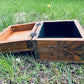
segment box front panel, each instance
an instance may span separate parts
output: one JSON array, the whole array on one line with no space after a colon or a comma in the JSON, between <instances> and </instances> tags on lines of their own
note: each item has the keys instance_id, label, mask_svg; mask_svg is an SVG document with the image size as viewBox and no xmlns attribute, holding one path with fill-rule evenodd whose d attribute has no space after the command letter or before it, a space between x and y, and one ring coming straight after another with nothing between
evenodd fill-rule
<instances>
[{"instance_id":1,"label":"box front panel","mask_svg":"<svg viewBox=\"0 0 84 84\"><path fill-rule=\"evenodd\" d=\"M84 41L37 41L37 45L39 57L39 59L44 60L51 60L66 61L80 61L78 62L83 61L84 61L84 52L83 54L84 50ZM36 51L37 53L37 48Z\"/></svg>"}]
</instances>

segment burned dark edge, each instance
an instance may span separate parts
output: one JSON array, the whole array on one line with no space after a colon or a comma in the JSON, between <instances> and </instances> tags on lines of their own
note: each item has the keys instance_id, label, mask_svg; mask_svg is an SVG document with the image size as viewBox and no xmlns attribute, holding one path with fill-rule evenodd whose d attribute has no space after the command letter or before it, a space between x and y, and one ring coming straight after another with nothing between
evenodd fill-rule
<instances>
[{"instance_id":1,"label":"burned dark edge","mask_svg":"<svg viewBox=\"0 0 84 84\"><path fill-rule=\"evenodd\" d=\"M33 52L34 50L35 59L39 59L39 54L37 45L37 41L35 40L31 41L33 42Z\"/></svg>"}]
</instances>

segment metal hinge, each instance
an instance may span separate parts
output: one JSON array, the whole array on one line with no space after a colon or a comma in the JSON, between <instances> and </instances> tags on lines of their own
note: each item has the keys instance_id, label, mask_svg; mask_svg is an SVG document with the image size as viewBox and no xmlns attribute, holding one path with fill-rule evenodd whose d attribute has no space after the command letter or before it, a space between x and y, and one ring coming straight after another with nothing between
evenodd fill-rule
<instances>
[{"instance_id":1,"label":"metal hinge","mask_svg":"<svg viewBox=\"0 0 84 84\"><path fill-rule=\"evenodd\" d=\"M37 35L38 34L34 32L33 34L32 32L30 36L33 37ZM38 29L38 26L42 25L41 24L39 21L36 25Z\"/></svg>"},{"instance_id":2,"label":"metal hinge","mask_svg":"<svg viewBox=\"0 0 84 84\"><path fill-rule=\"evenodd\" d=\"M36 24L37 27L41 25L40 21L39 23Z\"/></svg>"},{"instance_id":3,"label":"metal hinge","mask_svg":"<svg viewBox=\"0 0 84 84\"><path fill-rule=\"evenodd\" d=\"M37 35L37 33L31 33L31 35L29 36L33 37Z\"/></svg>"}]
</instances>

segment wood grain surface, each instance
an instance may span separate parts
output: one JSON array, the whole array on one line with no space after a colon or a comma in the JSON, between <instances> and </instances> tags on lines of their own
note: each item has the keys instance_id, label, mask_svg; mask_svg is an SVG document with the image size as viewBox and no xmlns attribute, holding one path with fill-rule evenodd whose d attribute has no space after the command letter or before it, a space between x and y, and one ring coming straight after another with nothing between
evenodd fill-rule
<instances>
[{"instance_id":1,"label":"wood grain surface","mask_svg":"<svg viewBox=\"0 0 84 84\"><path fill-rule=\"evenodd\" d=\"M0 51L3 53L11 51L12 52L16 52L25 51L29 51L33 50L32 42L30 41L19 41L15 42L11 42L5 43L0 43Z\"/></svg>"},{"instance_id":2,"label":"wood grain surface","mask_svg":"<svg viewBox=\"0 0 84 84\"><path fill-rule=\"evenodd\" d=\"M38 52L39 54L39 59L48 60L52 60L67 61L79 61L84 60L84 53L83 55L84 49L84 41L37 41Z\"/></svg>"},{"instance_id":3,"label":"wood grain surface","mask_svg":"<svg viewBox=\"0 0 84 84\"><path fill-rule=\"evenodd\" d=\"M34 28L35 23L28 23L24 24L12 25L11 27L13 31L13 32L22 31L28 30L32 30L33 26Z\"/></svg>"}]
</instances>

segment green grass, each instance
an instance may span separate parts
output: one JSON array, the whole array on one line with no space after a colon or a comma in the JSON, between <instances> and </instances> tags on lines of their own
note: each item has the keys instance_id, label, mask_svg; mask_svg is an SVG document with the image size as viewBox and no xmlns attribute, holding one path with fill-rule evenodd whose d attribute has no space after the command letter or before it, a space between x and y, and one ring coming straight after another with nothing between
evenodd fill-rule
<instances>
[{"instance_id":1,"label":"green grass","mask_svg":"<svg viewBox=\"0 0 84 84\"><path fill-rule=\"evenodd\" d=\"M49 20L58 20L73 19L78 19L81 25L83 25L84 21L84 9L83 11L84 5L83 6L84 1L82 0L59 0L61 1L57 0L17 0L19 1L15 0L0 0L0 25L1 31L5 28L10 25L16 24L16 19L15 15L17 14L23 13L24 11L25 15L26 20L25 21L21 19L22 18L18 15L19 16L18 20L19 18L19 22L24 23L32 22L36 21ZM50 7L46 6L49 4L52 6Z\"/></svg>"},{"instance_id":2,"label":"green grass","mask_svg":"<svg viewBox=\"0 0 84 84\"><path fill-rule=\"evenodd\" d=\"M69 83L70 84L72 83L72 81L79 84L84 84L84 64L70 64L58 62L46 62L38 61L40 62L35 62L35 60L28 55L28 53L25 55L14 55L12 54L0 55L0 83L3 82L7 84L31 84L31 82L34 82L34 84L40 83L42 80L43 84L51 84L55 83L60 84L64 81L66 80L61 78L66 78L66 79ZM84 27L84 1L82 0L0 0L0 32L4 30L4 29L10 25L13 25L19 23L24 23L40 21L47 20L67 20L78 19L82 27ZM20 60L20 62L15 59L19 58ZM46 6L49 4L52 6L50 7ZM43 80L41 76L43 76L44 79ZM48 66L50 67L45 67ZM64 77L65 76L67 77Z\"/></svg>"},{"instance_id":3,"label":"green grass","mask_svg":"<svg viewBox=\"0 0 84 84\"><path fill-rule=\"evenodd\" d=\"M27 53L24 54L26 55L22 54L16 54L16 55L9 53L11 54L5 54L7 55L0 54L0 83L3 82L5 82L2 84L29 84L33 83L35 84L39 83L46 84L59 84L66 83L66 79L68 83L71 84L77 83L78 84L82 84L84 83L83 79L84 81L84 65L82 64L71 64L60 62L54 62L40 61L36 62L33 57L31 59L31 56ZM20 60L17 60L18 59Z\"/></svg>"}]
</instances>

